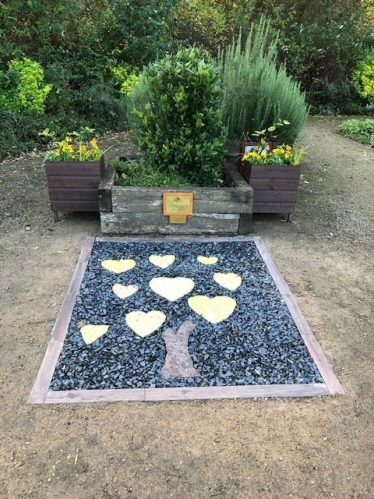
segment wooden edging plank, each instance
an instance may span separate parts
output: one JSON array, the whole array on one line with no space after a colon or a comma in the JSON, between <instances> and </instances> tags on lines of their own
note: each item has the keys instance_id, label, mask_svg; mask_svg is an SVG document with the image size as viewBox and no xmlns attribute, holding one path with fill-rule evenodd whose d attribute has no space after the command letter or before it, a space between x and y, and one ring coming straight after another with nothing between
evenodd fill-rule
<instances>
[{"instance_id":1,"label":"wooden edging plank","mask_svg":"<svg viewBox=\"0 0 374 499\"><path fill-rule=\"evenodd\" d=\"M87 238L84 244L63 304L52 331L52 337L28 401L29 404L43 404L93 402L139 401L146 401L228 399L267 397L305 397L344 394L343 390L288 286L271 257L264 243L260 237L194 237L109 237ZM284 300L308 349L324 380L324 383L304 384L256 385L213 387L203 387L153 388L99 390L84 390L54 391L48 390L59 355L63 346L74 305L90 256L94 240L101 242L152 242L167 241L184 242L235 241L240 242L253 240Z\"/></svg>"},{"instance_id":2,"label":"wooden edging plank","mask_svg":"<svg viewBox=\"0 0 374 499\"><path fill-rule=\"evenodd\" d=\"M45 400L45 404L64 403L81 403L131 401L142 402L198 400L221 399L259 398L266 397L270 398L279 397L300 397L323 396L329 395L330 392L325 383L303 384L294 385L290 384L234 386L215 387L196 387L125 389L101 390L82 390L60 391L49 391Z\"/></svg>"},{"instance_id":3,"label":"wooden edging plank","mask_svg":"<svg viewBox=\"0 0 374 499\"><path fill-rule=\"evenodd\" d=\"M80 255L58 316L54 324L51 335L52 336L28 400L27 404L38 403L43 403L47 395L49 386L53 376L54 371L58 358L63 346L71 316L79 290L88 262L94 242L94 238L86 238L82 247Z\"/></svg>"},{"instance_id":4,"label":"wooden edging plank","mask_svg":"<svg viewBox=\"0 0 374 499\"><path fill-rule=\"evenodd\" d=\"M291 291L273 260L263 241L260 237L254 237L253 239L267 267L285 302L293 318L301 336L310 354L318 368L331 395L343 395L344 392L338 380L333 371L332 367L328 361L310 328L298 304Z\"/></svg>"}]
</instances>

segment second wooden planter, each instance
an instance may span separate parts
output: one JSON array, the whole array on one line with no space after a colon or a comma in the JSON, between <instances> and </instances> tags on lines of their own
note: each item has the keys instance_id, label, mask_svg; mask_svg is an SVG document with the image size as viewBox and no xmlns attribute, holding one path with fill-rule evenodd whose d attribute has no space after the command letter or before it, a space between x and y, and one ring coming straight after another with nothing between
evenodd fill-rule
<instances>
[{"instance_id":1,"label":"second wooden planter","mask_svg":"<svg viewBox=\"0 0 374 499\"><path fill-rule=\"evenodd\" d=\"M244 162L241 166L241 174L254 190L253 213L287 213L289 221L292 213L294 212L297 199L301 170L300 164L296 166L290 165L254 165Z\"/></svg>"},{"instance_id":2,"label":"second wooden planter","mask_svg":"<svg viewBox=\"0 0 374 499\"><path fill-rule=\"evenodd\" d=\"M58 211L66 212L71 211L99 211L99 203L98 188L100 181L105 169L104 158L103 156L100 161L46 161L45 164L50 205L56 221L58 220Z\"/></svg>"}]
</instances>

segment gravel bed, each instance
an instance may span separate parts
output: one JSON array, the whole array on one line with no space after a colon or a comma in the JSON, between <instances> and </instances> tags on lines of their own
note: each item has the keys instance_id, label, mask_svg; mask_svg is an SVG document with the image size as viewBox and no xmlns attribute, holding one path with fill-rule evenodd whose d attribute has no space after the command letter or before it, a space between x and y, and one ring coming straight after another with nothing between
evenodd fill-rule
<instances>
[{"instance_id":1,"label":"gravel bed","mask_svg":"<svg viewBox=\"0 0 374 499\"><path fill-rule=\"evenodd\" d=\"M73 311L66 338L50 386L52 390L218 386L317 383L323 381L269 272L253 241L219 242L95 242ZM160 378L167 350L161 333L171 326L176 332L184 321L192 321L197 327L190 333L188 348L194 366L200 375L196 377L166 379ZM217 324L211 324L193 311L188 304L188 298L195 295L226 296L236 299L237 305L231 316ZM190 277L196 285L190 293L174 302L170 302L152 291L148 283L152 277ZM146 338L138 337L126 324L125 315L135 310L161 310L167 317L162 326ZM89 346L85 344L79 328L81 324L110 324L108 332ZM213 281L214 272L234 272L242 277L242 286L231 292ZM132 258L137 262L134 268L121 274L115 274L101 267L102 260ZM111 289L114 283L138 285L139 291L124 300L117 297ZM174 254L176 258L170 267L162 269L149 262L148 257L152 255ZM219 257L215 265L203 265L196 260L198 255Z\"/></svg>"}]
</instances>

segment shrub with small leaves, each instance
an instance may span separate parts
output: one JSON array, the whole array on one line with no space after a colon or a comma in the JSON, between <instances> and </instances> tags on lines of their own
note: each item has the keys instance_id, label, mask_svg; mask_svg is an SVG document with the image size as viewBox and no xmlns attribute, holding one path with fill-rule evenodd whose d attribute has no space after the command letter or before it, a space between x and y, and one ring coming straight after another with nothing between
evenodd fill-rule
<instances>
[{"instance_id":1,"label":"shrub with small leaves","mask_svg":"<svg viewBox=\"0 0 374 499\"><path fill-rule=\"evenodd\" d=\"M131 108L136 122L135 129L138 135L139 144L145 154L144 162L149 168L181 175L192 183L198 182L201 186L216 185L221 175L224 158L224 148L226 132L221 119L221 101L222 91L220 83L219 67L209 55L199 48L182 48L175 54L171 54L145 68L141 78L142 82L141 91L149 99L146 104L141 99L141 105L137 106L137 92L133 92Z\"/></svg>"},{"instance_id":2,"label":"shrub with small leaves","mask_svg":"<svg viewBox=\"0 0 374 499\"><path fill-rule=\"evenodd\" d=\"M52 88L52 85L43 85L44 72L39 63L30 59L26 58L22 60L14 60L10 61L7 72L1 72L0 77L0 84L2 96L0 100L0 110L25 111L38 114L42 114L44 110L45 101Z\"/></svg>"}]
</instances>

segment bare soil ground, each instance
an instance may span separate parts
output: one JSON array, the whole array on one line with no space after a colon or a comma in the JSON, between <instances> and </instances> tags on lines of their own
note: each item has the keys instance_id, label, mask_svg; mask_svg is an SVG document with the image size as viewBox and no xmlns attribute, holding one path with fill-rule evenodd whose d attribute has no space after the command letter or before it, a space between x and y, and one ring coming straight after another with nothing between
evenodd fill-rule
<instances>
[{"instance_id":1,"label":"bare soil ground","mask_svg":"<svg viewBox=\"0 0 374 499\"><path fill-rule=\"evenodd\" d=\"M373 360L374 308L373 257L374 250L374 150L335 134L338 119L313 117L308 123L303 141L308 150L294 222L288 225L280 215L265 215L254 218L253 234L262 237L299 303L345 391L345 396L302 399L217 400L201 402L124 403L39 406L28 406L26 402L46 349L51 331L85 237L100 235L99 217L95 214L66 214L55 224L49 206L41 155L36 155L0 164L0 263L1 267L0 356L0 498L92 499L205 498L349 498L374 498L374 364ZM120 136L112 136L106 142L124 145Z\"/></svg>"}]
</instances>

